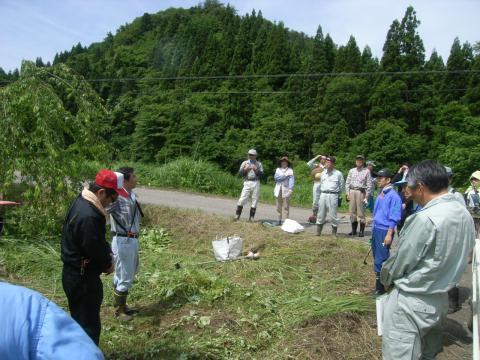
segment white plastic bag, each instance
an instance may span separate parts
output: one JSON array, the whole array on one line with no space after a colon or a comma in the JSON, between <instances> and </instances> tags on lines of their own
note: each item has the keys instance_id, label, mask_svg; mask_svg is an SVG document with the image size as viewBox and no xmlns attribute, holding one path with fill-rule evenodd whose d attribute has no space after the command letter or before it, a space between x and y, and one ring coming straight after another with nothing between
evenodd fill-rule
<instances>
[{"instance_id":1,"label":"white plastic bag","mask_svg":"<svg viewBox=\"0 0 480 360\"><path fill-rule=\"evenodd\" d=\"M231 260L237 258L242 255L243 247L243 240L239 236L233 235L235 236L230 236L219 239L212 241L213 250L214 250L215 259L218 261L224 261Z\"/></svg>"},{"instance_id":2,"label":"white plastic bag","mask_svg":"<svg viewBox=\"0 0 480 360\"><path fill-rule=\"evenodd\" d=\"M377 334L378 336L382 336L383 332L383 315L385 303L388 295L384 294L385 295L381 295L376 298L376 307L377 327Z\"/></svg>"},{"instance_id":3,"label":"white plastic bag","mask_svg":"<svg viewBox=\"0 0 480 360\"><path fill-rule=\"evenodd\" d=\"M299 233L304 231L304 227L302 225L295 221L290 219L286 219L281 227L282 230L289 233Z\"/></svg>"}]
</instances>

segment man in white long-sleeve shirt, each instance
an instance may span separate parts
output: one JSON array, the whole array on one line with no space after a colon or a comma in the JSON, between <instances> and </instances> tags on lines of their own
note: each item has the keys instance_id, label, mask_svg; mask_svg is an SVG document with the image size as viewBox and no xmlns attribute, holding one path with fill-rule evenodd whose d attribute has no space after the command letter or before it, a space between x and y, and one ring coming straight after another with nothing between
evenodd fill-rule
<instances>
[{"instance_id":1,"label":"man in white long-sleeve shirt","mask_svg":"<svg viewBox=\"0 0 480 360\"><path fill-rule=\"evenodd\" d=\"M334 168L336 159L332 156L327 156L326 161L326 169L322 174L320 181L320 188L319 210L317 220L317 235L320 236L328 214L329 218L331 218L333 235L336 236L339 221L337 217L338 201L339 198L344 189L344 178L342 173Z\"/></svg>"},{"instance_id":2,"label":"man in white long-sleeve shirt","mask_svg":"<svg viewBox=\"0 0 480 360\"><path fill-rule=\"evenodd\" d=\"M248 151L248 159L241 164L238 174L244 178L244 182L242 192L237 204L236 216L236 220L239 220L244 206L251 197L251 204L249 220L254 220L255 215L260 193L260 179L264 172L262 164L257 159L257 152L254 148Z\"/></svg>"}]
</instances>

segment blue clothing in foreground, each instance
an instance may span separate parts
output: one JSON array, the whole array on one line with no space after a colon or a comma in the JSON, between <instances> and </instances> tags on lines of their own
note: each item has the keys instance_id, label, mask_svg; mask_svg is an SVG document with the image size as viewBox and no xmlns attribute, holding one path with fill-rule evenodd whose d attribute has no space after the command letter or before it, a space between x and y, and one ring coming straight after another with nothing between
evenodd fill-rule
<instances>
[{"instance_id":1,"label":"blue clothing in foreground","mask_svg":"<svg viewBox=\"0 0 480 360\"><path fill-rule=\"evenodd\" d=\"M375 228L372 231L372 240L371 244L372 248L372 253L374 260L374 272L379 273L381 270L383 263L389 258L390 254L390 245L384 247L384 240L387 234L388 230Z\"/></svg>"},{"instance_id":2,"label":"blue clothing in foreground","mask_svg":"<svg viewBox=\"0 0 480 360\"><path fill-rule=\"evenodd\" d=\"M373 228L386 230L391 229L393 230L401 218L402 206L402 201L399 194L390 186L383 189L377 197L374 208L373 217Z\"/></svg>"},{"instance_id":3,"label":"blue clothing in foreground","mask_svg":"<svg viewBox=\"0 0 480 360\"><path fill-rule=\"evenodd\" d=\"M29 289L0 281L0 360L36 360L77 359L92 360L105 359L99 349L76 322L54 303L38 293Z\"/></svg>"}]
</instances>

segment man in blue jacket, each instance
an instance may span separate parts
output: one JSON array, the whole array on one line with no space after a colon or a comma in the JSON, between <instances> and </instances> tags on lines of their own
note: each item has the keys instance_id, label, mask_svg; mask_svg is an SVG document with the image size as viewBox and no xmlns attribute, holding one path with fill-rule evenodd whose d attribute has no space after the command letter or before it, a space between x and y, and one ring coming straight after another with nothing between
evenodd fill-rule
<instances>
[{"instance_id":1,"label":"man in blue jacket","mask_svg":"<svg viewBox=\"0 0 480 360\"><path fill-rule=\"evenodd\" d=\"M372 252L374 259L374 271L376 275L375 295L381 295L385 293L384 287L380 281L380 273L383 263L390 257L390 247L393 240L396 225L401 220L402 205L402 201L400 196L393 188L391 181L393 176L388 169L381 169L377 175L377 185L381 190L375 202L373 215L372 238L371 244L372 248Z\"/></svg>"},{"instance_id":2,"label":"man in blue jacket","mask_svg":"<svg viewBox=\"0 0 480 360\"><path fill-rule=\"evenodd\" d=\"M0 360L60 360L67 359L90 360L100 360L104 359L100 350L76 322L54 303L38 293L29 289L0 281L0 342Z\"/></svg>"}]
</instances>

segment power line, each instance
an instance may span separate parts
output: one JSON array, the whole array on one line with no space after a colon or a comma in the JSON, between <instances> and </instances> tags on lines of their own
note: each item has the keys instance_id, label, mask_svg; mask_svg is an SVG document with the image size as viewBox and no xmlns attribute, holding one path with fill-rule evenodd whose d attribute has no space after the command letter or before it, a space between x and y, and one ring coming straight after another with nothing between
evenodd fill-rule
<instances>
[{"instance_id":1,"label":"power line","mask_svg":"<svg viewBox=\"0 0 480 360\"><path fill-rule=\"evenodd\" d=\"M404 71L392 72L388 71L370 72L340 72L304 73L292 73L270 74L254 74L232 75L218 75L196 76L176 76L154 77L135 77L113 78L101 78L83 79L84 81L91 82L140 82L163 81L184 81L207 80L254 79L277 78L286 78L290 77L297 78L339 77L370 76L381 76L410 75L420 75L465 74L473 74L480 73L480 70L419 70L417 71ZM17 80L2 80L0 83L10 83Z\"/></svg>"}]
</instances>

